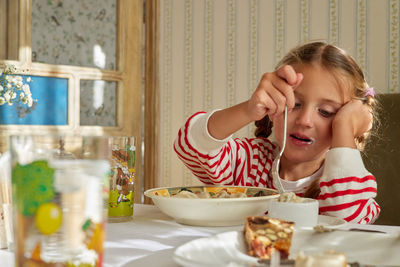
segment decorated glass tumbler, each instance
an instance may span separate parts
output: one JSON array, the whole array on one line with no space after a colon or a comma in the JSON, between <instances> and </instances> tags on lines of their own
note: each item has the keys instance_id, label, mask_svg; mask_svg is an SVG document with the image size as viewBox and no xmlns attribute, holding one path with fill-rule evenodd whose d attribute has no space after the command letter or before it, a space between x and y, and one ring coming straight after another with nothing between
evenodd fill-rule
<instances>
[{"instance_id":1,"label":"decorated glass tumbler","mask_svg":"<svg viewBox=\"0 0 400 267\"><path fill-rule=\"evenodd\" d=\"M110 189L108 211L108 222L119 222L128 221L133 218L134 192L135 164L136 158L135 137L127 136L117 136L115 137L110 137L110 145L112 152L110 184Z\"/></svg>"},{"instance_id":2,"label":"decorated glass tumbler","mask_svg":"<svg viewBox=\"0 0 400 267\"><path fill-rule=\"evenodd\" d=\"M52 136L11 136L10 140L13 208L14 222L15 266L65 266L72 267L79 266L98 267L102 266L104 251L103 245L105 236L105 227L107 212L105 203L108 203L108 178L110 171L108 137Z\"/></svg>"}]
</instances>

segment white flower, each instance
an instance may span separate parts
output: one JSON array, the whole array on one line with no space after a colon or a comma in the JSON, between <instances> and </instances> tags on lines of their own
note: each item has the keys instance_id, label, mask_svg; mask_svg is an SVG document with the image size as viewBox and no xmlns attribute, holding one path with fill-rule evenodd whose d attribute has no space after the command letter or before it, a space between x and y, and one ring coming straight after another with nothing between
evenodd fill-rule
<instances>
[{"instance_id":1,"label":"white flower","mask_svg":"<svg viewBox=\"0 0 400 267\"><path fill-rule=\"evenodd\" d=\"M32 103L38 101L32 99L32 95L29 84L32 80L31 77L27 77L26 80L27 83L24 82L24 78L18 74L14 75L17 69L14 65L8 65L6 64L4 69L0 69L0 105L7 103L8 105L12 105L15 103L20 103L28 106L30 108L34 104Z\"/></svg>"},{"instance_id":2,"label":"white flower","mask_svg":"<svg viewBox=\"0 0 400 267\"><path fill-rule=\"evenodd\" d=\"M5 101L9 102L11 99L10 91L8 89L3 96L4 96Z\"/></svg>"},{"instance_id":3,"label":"white flower","mask_svg":"<svg viewBox=\"0 0 400 267\"><path fill-rule=\"evenodd\" d=\"M24 84L22 87L23 92L27 95L31 95L30 86L28 84Z\"/></svg>"},{"instance_id":4,"label":"white flower","mask_svg":"<svg viewBox=\"0 0 400 267\"><path fill-rule=\"evenodd\" d=\"M22 83L23 82L23 78L20 76L14 76L13 79L14 77L14 82L17 83Z\"/></svg>"},{"instance_id":5,"label":"white flower","mask_svg":"<svg viewBox=\"0 0 400 267\"><path fill-rule=\"evenodd\" d=\"M4 72L9 73L14 73L16 71L16 67L14 65L10 65L6 64L5 67L5 68Z\"/></svg>"},{"instance_id":6,"label":"white flower","mask_svg":"<svg viewBox=\"0 0 400 267\"><path fill-rule=\"evenodd\" d=\"M32 107L33 103L33 99L30 97L28 97L27 101L28 107Z\"/></svg>"}]
</instances>

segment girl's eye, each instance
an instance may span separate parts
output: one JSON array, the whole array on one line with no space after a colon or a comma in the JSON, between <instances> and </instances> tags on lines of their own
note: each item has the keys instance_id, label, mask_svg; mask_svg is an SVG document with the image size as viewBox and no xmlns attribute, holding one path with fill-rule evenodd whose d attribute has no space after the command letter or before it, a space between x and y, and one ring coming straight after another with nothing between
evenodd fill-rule
<instances>
[{"instance_id":1,"label":"girl's eye","mask_svg":"<svg viewBox=\"0 0 400 267\"><path fill-rule=\"evenodd\" d=\"M331 112L321 109L319 109L319 113L324 117L328 118L336 114L334 113L336 112Z\"/></svg>"},{"instance_id":2,"label":"girl's eye","mask_svg":"<svg viewBox=\"0 0 400 267\"><path fill-rule=\"evenodd\" d=\"M296 102L294 106L294 108L298 108L302 105L300 103Z\"/></svg>"}]
</instances>

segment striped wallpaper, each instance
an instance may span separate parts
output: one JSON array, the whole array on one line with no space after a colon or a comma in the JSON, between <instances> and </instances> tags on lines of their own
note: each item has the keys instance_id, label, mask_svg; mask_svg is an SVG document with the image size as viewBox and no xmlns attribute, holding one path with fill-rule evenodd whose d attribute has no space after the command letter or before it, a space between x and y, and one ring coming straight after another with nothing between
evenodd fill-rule
<instances>
[{"instance_id":1,"label":"striped wallpaper","mask_svg":"<svg viewBox=\"0 0 400 267\"><path fill-rule=\"evenodd\" d=\"M299 43L311 40L326 40L343 48L355 57L365 72L368 81L379 93L390 93L399 92L399 14L400 0L169 0L161 0L160 17L160 98L159 155L160 177L156 183L160 186L191 185L199 183L176 157L172 145L178 130L189 115L200 110L208 111L233 105L249 98L263 73L273 70L276 63L287 51ZM238 136L251 136L254 128L250 126L237 133Z\"/></svg>"}]
</instances>

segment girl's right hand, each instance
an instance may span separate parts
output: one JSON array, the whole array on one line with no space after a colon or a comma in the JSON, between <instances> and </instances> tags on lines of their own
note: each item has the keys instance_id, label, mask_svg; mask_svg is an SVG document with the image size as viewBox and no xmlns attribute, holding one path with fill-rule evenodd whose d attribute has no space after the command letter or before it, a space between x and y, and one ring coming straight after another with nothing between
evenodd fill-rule
<instances>
[{"instance_id":1,"label":"girl's right hand","mask_svg":"<svg viewBox=\"0 0 400 267\"><path fill-rule=\"evenodd\" d=\"M286 104L289 110L295 106L295 100L293 91L301 82L304 76L300 73L297 73L293 67L289 65L286 65L271 73L265 73L262 77L255 91L252 95L248 102L247 110L250 117L253 121L259 120L269 114L270 118L283 112Z\"/></svg>"}]
</instances>

